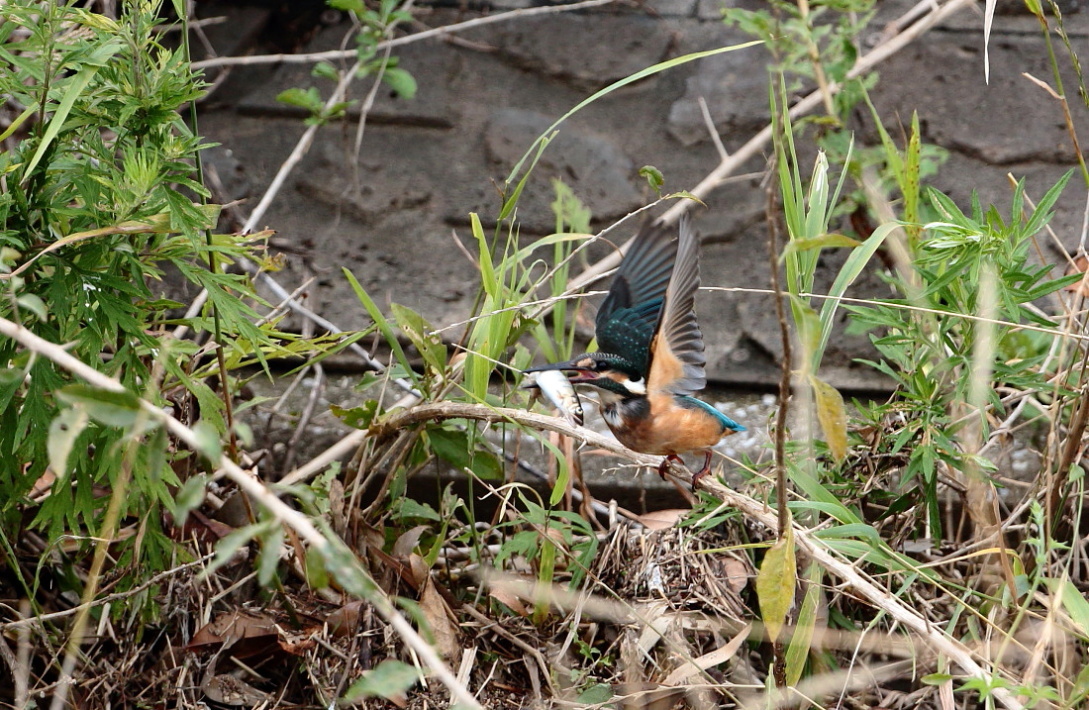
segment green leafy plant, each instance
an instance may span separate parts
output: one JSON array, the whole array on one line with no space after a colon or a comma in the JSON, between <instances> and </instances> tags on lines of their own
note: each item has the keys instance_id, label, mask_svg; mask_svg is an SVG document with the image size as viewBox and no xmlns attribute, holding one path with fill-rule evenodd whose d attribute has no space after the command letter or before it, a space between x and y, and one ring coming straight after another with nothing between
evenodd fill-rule
<instances>
[{"instance_id":1,"label":"green leafy plant","mask_svg":"<svg viewBox=\"0 0 1089 710\"><path fill-rule=\"evenodd\" d=\"M0 344L0 360L6 374L0 385L0 445L8 454L0 465L0 529L10 540L21 526L19 510L31 488L45 484L49 493L37 508L32 524L54 538L65 532L88 536L103 532L105 508L93 488L108 484L119 497L119 517L139 511L143 529L138 548L122 542L122 559L157 570L170 563L173 545L160 528L160 506L172 507L171 491L181 484L178 471L198 471L205 465L184 450L168 455L169 439L138 412L136 394L164 404L169 392L182 407L195 402L216 446L220 436L232 437L228 370L284 354L313 350L300 339L282 336L272 323L257 325L256 298L246 277L222 272L221 266L244 257L263 264L262 234L247 237L214 234L219 208L208 204L196 165L204 144L179 113L202 95L202 83L190 72L185 47L169 50L150 29L158 20L159 4L127 5L119 21L65 4L7 4L0 11L0 92L24 109L15 148L0 155L0 169L6 189L0 192L0 314L53 343L66 343L69 353L116 379L134 394L121 396L75 384L68 372L4 339ZM168 270L209 293L210 309L184 320L160 283ZM206 358L198 342L173 340L167 328L180 325L216 339L224 359ZM207 382L213 374L220 378L221 393Z\"/></svg>"}]
</instances>

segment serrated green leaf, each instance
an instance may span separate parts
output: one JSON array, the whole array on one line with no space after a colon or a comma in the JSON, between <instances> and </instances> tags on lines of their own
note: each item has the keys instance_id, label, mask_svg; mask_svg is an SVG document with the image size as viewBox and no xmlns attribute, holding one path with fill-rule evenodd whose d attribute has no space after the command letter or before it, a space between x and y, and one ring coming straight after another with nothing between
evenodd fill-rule
<instances>
[{"instance_id":1,"label":"serrated green leaf","mask_svg":"<svg viewBox=\"0 0 1089 710\"><path fill-rule=\"evenodd\" d=\"M837 461L842 461L847 451L847 419L845 406L842 396L837 389L828 384L811 374L808 379L813 388L817 414L825 440Z\"/></svg>"},{"instance_id":2,"label":"serrated green leaf","mask_svg":"<svg viewBox=\"0 0 1089 710\"><path fill-rule=\"evenodd\" d=\"M357 429L363 430L369 428L379 410L379 404L378 400L367 400L361 406L348 409L335 405L330 406L330 411L347 425Z\"/></svg>"},{"instance_id":3,"label":"serrated green leaf","mask_svg":"<svg viewBox=\"0 0 1089 710\"><path fill-rule=\"evenodd\" d=\"M115 391L82 384L74 384L63 388L56 393L59 399L67 404L83 406L92 419L107 426L131 427L141 414L140 399L128 391Z\"/></svg>"},{"instance_id":4,"label":"serrated green leaf","mask_svg":"<svg viewBox=\"0 0 1089 710\"><path fill-rule=\"evenodd\" d=\"M378 697L390 699L404 693L418 681L418 672L413 666L391 659L386 659L353 683L346 692L343 699L348 702L354 702L367 697Z\"/></svg>"},{"instance_id":5,"label":"serrated green leaf","mask_svg":"<svg viewBox=\"0 0 1089 710\"><path fill-rule=\"evenodd\" d=\"M770 642L778 639L794 601L797 573L793 529L788 525L784 535L766 553L757 576L756 589L762 618Z\"/></svg>"},{"instance_id":6,"label":"serrated green leaf","mask_svg":"<svg viewBox=\"0 0 1089 710\"><path fill-rule=\"evenodd\" d=\"M61 411L51 423L47 445L50 463L50 467L58 479L63 479L67 473L67 462L75 442L87 425L89 418L84 406L76 405Z\"/></svg>"},{"instance_id":7,"label":"serrated green leaf","mask_svg":"<svg viewBox=\"0 0 1089 710\"><path fill-rule=\"evenodd\" d=\"M393 514L395 519L402 520L406 518L419 518L439 522L442 520L439 514L430 506L426 504L418 502L409 498L400 498L393 506Z\"/></svg>"}]
</instances>

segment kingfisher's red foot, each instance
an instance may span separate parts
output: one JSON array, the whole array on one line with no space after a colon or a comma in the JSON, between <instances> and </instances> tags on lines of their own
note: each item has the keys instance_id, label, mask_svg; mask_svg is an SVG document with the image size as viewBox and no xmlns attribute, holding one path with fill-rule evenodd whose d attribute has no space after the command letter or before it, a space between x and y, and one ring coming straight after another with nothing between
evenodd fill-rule
<instances>
[{"instance_id":1,"label":"kingfisher's red foot","mask_svg":"<svg viewBox=\"0 0 1089 710\"><path fill-rule=\"evenodd\" d=\"M683 460L681 457L674 454L670 454L663 459L658 468L659 475L663 481L666 480L666 474L669 468L670 461L680 462L683 466Z\"/></svg>"},{"instance_id":2,"label":"kingfisher's red foot","mask_svg":"<svg viewBox=\"0 0 1089 710\"><path fill-rule=\"evenodd\" d=\"M701 479L710 473L711 469L710 464L712 456L711 450L705 454L705 459L703 467L697 472L693 476L691 484L694 490L696 488Z\"/></svg>"}]
</instances>

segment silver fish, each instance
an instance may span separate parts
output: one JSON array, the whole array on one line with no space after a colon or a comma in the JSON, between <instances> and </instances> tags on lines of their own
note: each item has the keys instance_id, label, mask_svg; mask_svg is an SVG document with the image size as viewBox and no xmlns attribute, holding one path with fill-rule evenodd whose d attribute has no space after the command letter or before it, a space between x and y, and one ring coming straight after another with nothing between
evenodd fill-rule
<instances>
[{"instance_id":1,"label":"silver fish","mask_svg":"<svg viewBox=\"0 0 1089 710\"><path fill-rule=\"evenodd\" d=\"M538 389L545 398L558 409L570 423L582 426L584 419L584 412L579 397L572 384L564 373L559 370L545 370L532 373L527 377L522 386L526 389Z\"/></svg>"}]
</instances>

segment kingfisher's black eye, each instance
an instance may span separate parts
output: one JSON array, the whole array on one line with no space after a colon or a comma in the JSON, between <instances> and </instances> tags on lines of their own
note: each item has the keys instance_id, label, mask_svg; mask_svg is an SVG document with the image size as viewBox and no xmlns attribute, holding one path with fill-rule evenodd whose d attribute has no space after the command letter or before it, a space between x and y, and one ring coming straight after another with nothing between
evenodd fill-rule
<instances>
[{"instance_id":1,"label":"kingfisher's black eye","mask_svg":"<svg viewBox=\"0 0 1089 710\"><path fill-rule=\"evenodd\" d=\"M611 368L610 367L609 363L605 361L596 361L594 364L595 371L599 372L603 372Z\"/></svg>"}]
</instances>

